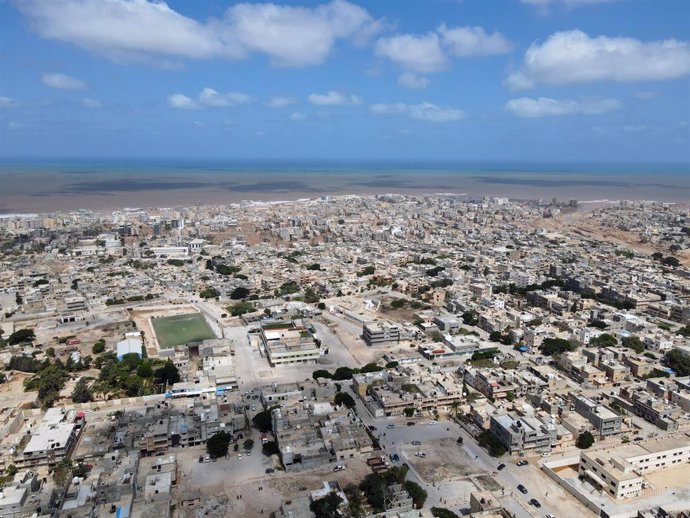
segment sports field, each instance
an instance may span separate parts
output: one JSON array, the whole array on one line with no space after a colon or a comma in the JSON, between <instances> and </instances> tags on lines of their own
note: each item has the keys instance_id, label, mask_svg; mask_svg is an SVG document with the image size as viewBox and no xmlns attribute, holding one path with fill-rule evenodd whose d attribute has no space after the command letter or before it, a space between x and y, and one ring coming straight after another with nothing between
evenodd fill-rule
<instances>
[{"instance_id":1,"label":"sports field","mask_svg":"<svg viewBox=\"0 0 690 518\"><path fill-rule=\"evenodd\" d=\"M192 342L197 342L208 339L213 339L217 338L212 330L200 313L190 313L166 317L152 318L151 321L155 330L160 348L165 349Z\"/></svg>"}]
</instances>

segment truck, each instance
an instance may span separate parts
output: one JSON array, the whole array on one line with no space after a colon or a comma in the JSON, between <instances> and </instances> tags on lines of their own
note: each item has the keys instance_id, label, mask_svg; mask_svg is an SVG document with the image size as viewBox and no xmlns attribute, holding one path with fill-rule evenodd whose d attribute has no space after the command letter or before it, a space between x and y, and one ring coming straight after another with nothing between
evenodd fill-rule
<instances>
[{"instance_id":1,"label":"truck","mask_svg":"<svg viewBox=\"0 0 690 518\"><path fill-rule=\"evenodd\" d=\"M262 432L260 436L262 445L265 445L268 441L269 443L268 437L266 432Z\"/></svg>"}]
</instances>

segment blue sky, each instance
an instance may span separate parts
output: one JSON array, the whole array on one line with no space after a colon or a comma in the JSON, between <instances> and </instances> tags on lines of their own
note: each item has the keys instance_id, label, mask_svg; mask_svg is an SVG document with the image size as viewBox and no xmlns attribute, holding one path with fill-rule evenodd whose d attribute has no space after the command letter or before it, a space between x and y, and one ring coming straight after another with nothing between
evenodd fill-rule
<instances>
[{"instance_id":1,"label":"blue sky","mask_svg":"<svg viewBox=\"0 0 690 518\"><path fill-rule=\"evenodd\" d=\"M0 0L0 157L132 157L486 160L664 162L690 162L690 3L685 0L390 0L281 3L175 0L166 3L141 0Z\"/></svg>"}]
</instances>

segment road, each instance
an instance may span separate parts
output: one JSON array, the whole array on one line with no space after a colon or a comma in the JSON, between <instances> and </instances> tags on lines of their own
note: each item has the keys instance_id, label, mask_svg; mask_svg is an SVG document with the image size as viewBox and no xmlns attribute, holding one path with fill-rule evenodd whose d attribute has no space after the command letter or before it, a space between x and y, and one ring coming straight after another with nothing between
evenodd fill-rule
<instances>
[{"instance_id":1,"label":"road","mask_svg":"<svg viewBox=\"0 0 690 518\"><path fill-rule=\"evenodd\" d=\"M414 439L423 442L419 448L423 450L425 442L447 438L455 441L459 436L464 438L462 447L477 467L476 473L486 473L503 486L503 490L494 491L494 495L506 509L519 518L544 517L548 512L558 517L563 515L562 509L558 509L548 501L548 495L551 484L544 483L544 476L534 462L522 467L516 465L517 459L506 457L498 460L490 456L486 450L480 447L472 437L453 421L441 420L435 425L428 425L432 417L411 419L374 418L349 386L347 389L355 399L357 411L364 424L368 426L375 425L380 444L387 457L393 453L398 453L401 458L399 465L408 460L402 452L402 447L410 445ZM453 480L436 483L426 481L415 471L412 462L407 462L411 469L407 478L420 484L429 494L427 506L439 506L449 508L455 512L465 511L469 506L469 493L476 490L470 480ZM531 498L536 498L543 505L539 510L528 503ZM525 496L516 489L519 484L525 485L529 492ZM507 465L503 470L497 471L497 465L502 462ZM407 426L406 421L416 421L415 426ZM459 509L450 504L460 502ZM551 501L556 499L556 495L552 495ZM387 428L392 424L394 428Z\"/></svg>"}]
</instances>

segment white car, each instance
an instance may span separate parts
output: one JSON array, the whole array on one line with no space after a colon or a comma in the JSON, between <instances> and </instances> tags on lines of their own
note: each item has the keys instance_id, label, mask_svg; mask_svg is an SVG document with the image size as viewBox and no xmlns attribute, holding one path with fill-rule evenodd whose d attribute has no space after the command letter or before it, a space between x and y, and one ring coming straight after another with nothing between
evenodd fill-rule
<instances>
[{"instance_id":1,"label":"white car","mask_svg":"<svg viewBox=\"0 0 690 518\"><path fill-rule=\"evenodd\" d=\"M436 425L438 424L437 421L433 420L431 421L429 421L428 424L430 426Z\"/></svg>"},{"instance_id":2,"label":"white car","mask_svg":"<svg viewBox=\"0 0 690 518\"><path fill-rule=\"evenodd\" d=\"M337 472L345 470L345 466L343 465L336 465L333 470L335 472Z\"/></svg>"},{"instance_id":3,"label":"white car","mask_svg":"<svg viewBox=\"0 0 690 518\"><path fill-rule=\"evenodd\" d=\"M428 455L426 453L421 451L417 451L415 454L415 456L423 458L424 458Z\"/></svg>"}]
</instances>

